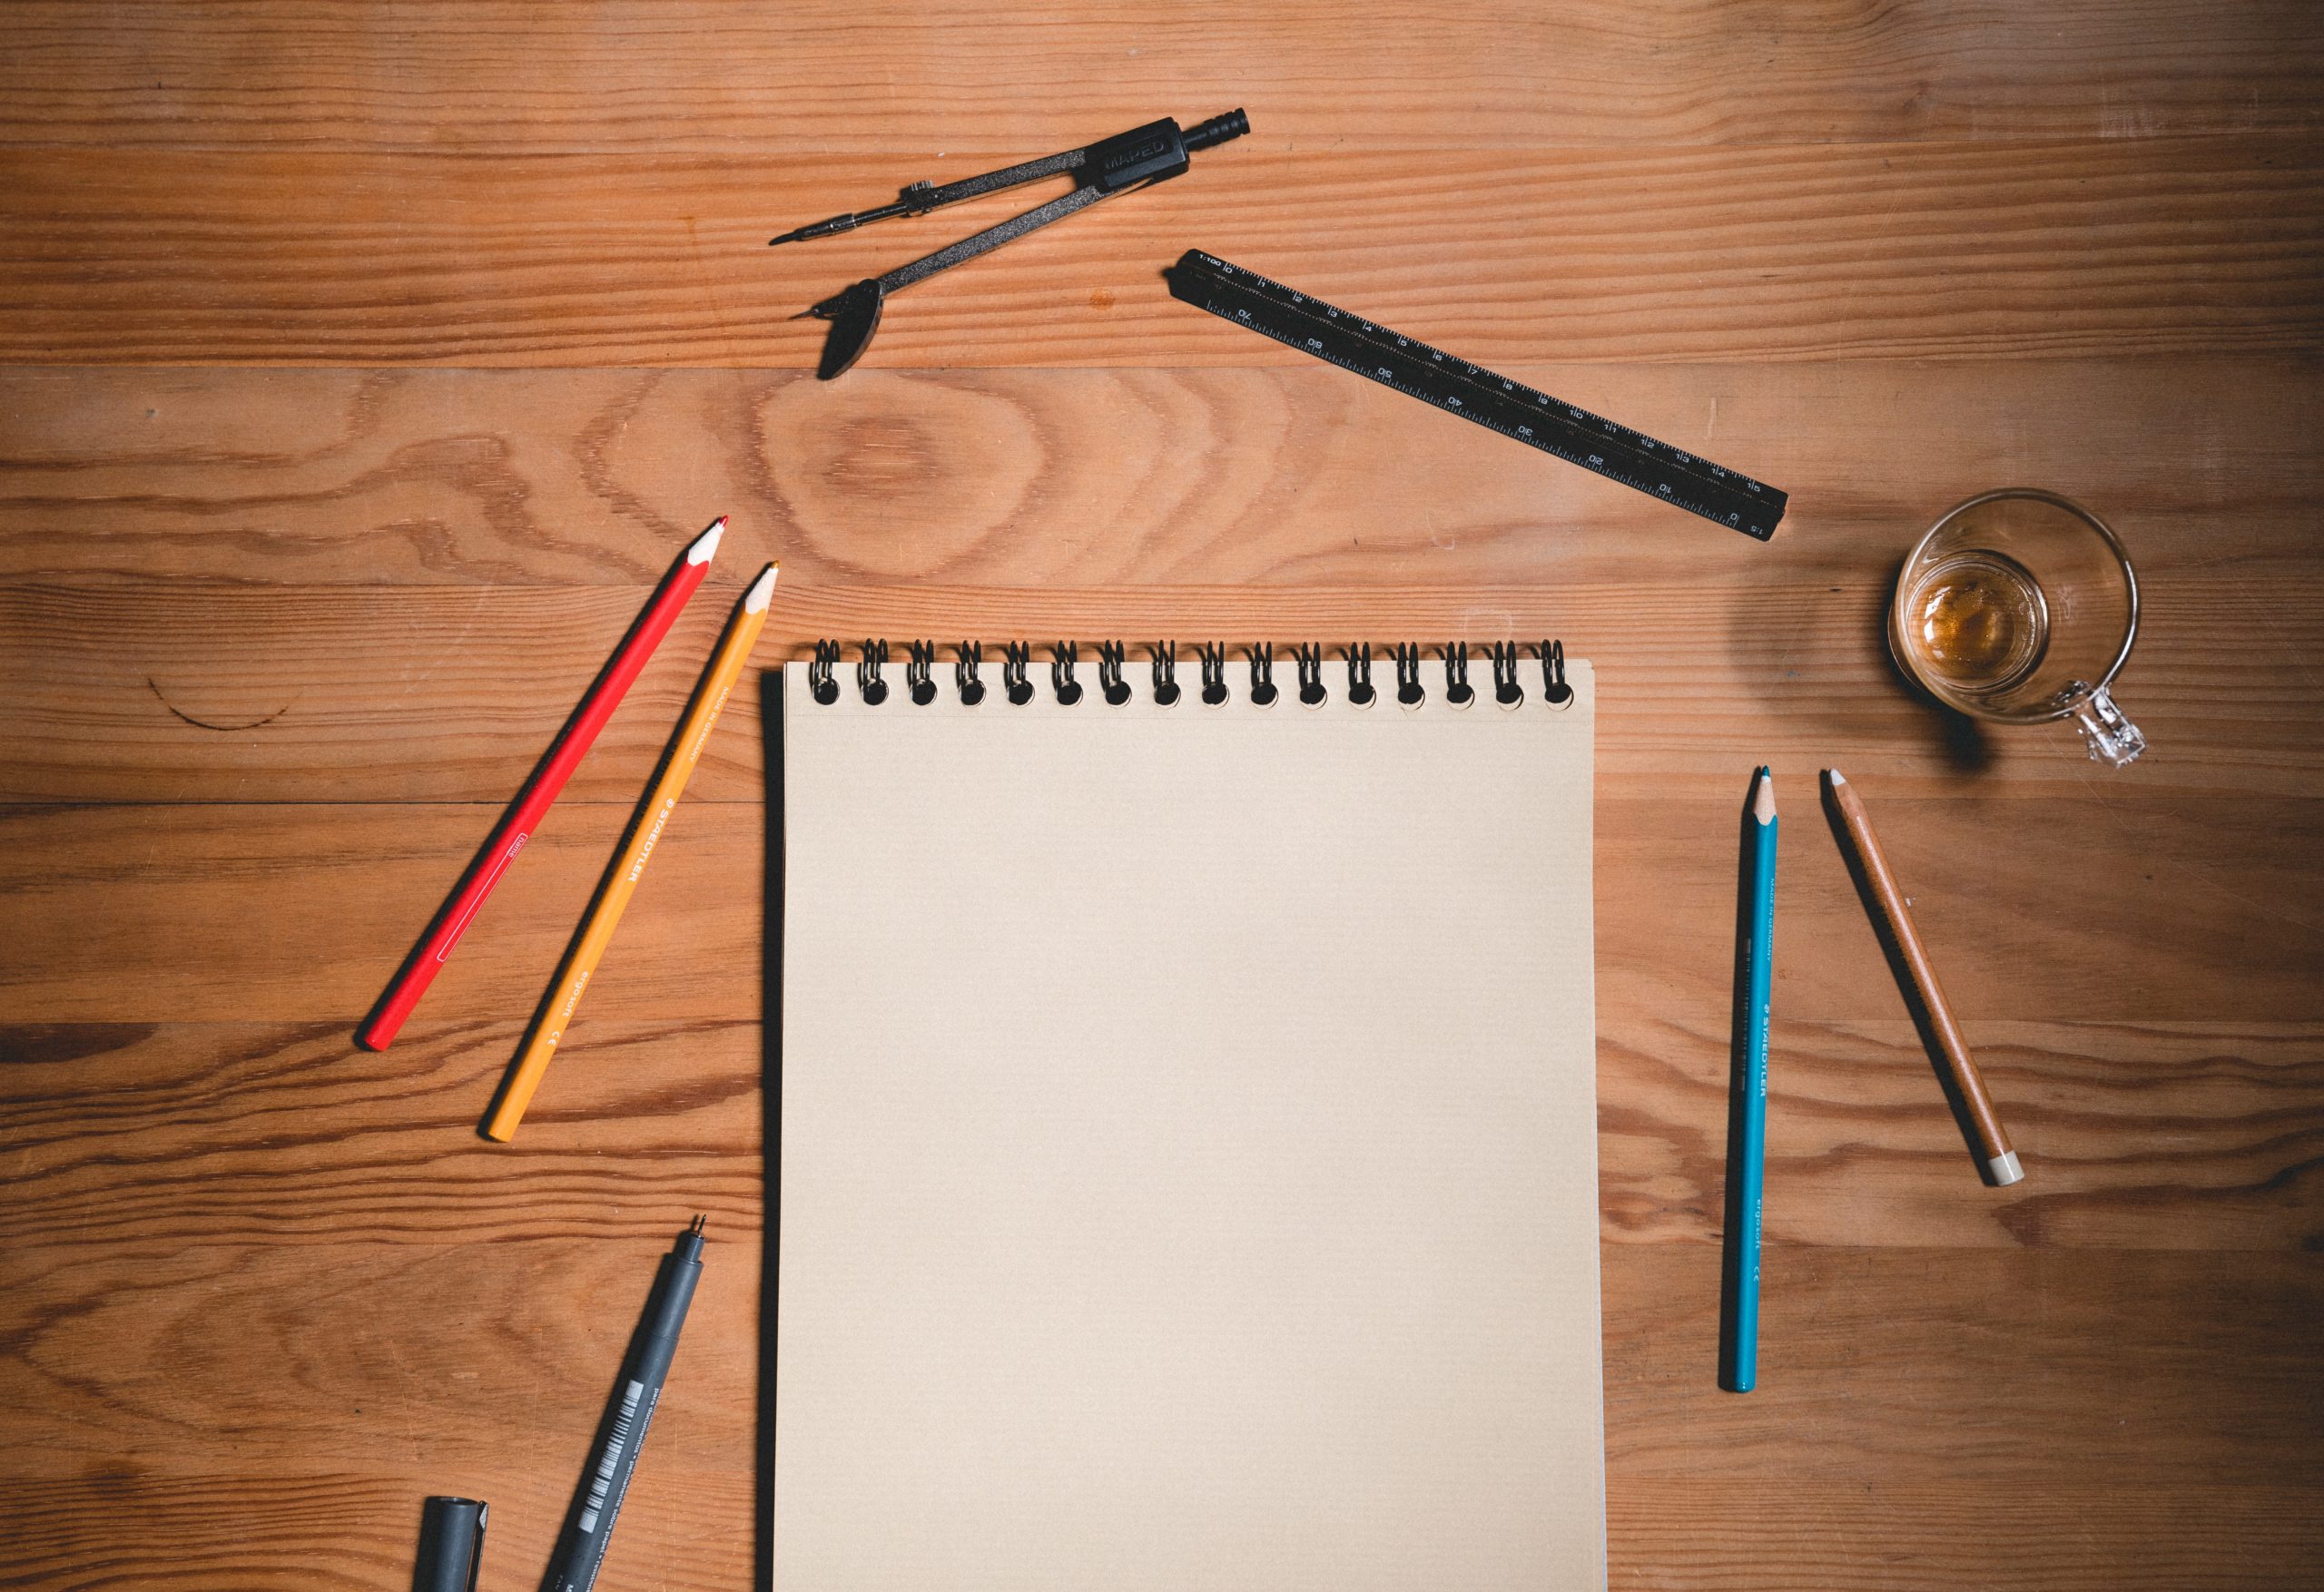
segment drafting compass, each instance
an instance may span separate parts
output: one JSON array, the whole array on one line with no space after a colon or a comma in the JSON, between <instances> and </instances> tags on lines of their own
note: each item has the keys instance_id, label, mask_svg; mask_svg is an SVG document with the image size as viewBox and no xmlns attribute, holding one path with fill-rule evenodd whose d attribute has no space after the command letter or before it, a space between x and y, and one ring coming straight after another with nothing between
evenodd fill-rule
<instances>
[{"instance_id":1,"label":"drafting compass","mask_svg":"<svg viewBox=\"0 0 2324 1592\"><path fill-rule=\"evenodd\" d=\"M873 279L866 279L801 312L832 322L817 376L828 381L847 370L863 352L877 329L887 296L1111 196L1181 174L1188 169L1190 153L1237 138L1249 130L1245 113L1238 109L1183 130L1172 118L1153 122L1089 145L940 186L922 182L903 188L895 202L806 225L771 240L771 245L841 234L872 221L907 215L920 216L940 207L1051 176L1070 175L1075 185L1070 192Z\"/></svg>"}]
</instances>

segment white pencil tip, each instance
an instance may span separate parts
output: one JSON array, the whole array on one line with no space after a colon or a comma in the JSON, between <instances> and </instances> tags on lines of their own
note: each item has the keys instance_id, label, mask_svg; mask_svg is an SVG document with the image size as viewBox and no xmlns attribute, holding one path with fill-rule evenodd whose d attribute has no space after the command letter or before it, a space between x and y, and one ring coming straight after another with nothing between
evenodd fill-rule
<instances>
[{"instance_id":1,"label":"white pencil tip","mask_svg":"<svg viewBox=\"0 0 2324 1592\"><path fill-rule=\"evenodd\" d=\"M1771 770L1762 766L1758 772L1753 801L1753 811L1756 821L1762 825L1774 822L1777 817Z\"/></svg>"},{"instance_id":2,"label":"white pencil tip","mask_svg":"<svg viewBox=\"0 0 2324 1592\"><path fill-rule=\"evenodd\" d=\"M707 564L714 555L727 523L726 516L722 516L688 548L685 561L691 565Z\"/></svg>"},{"instance_id":3,"label":"white pencil tip","mask_svg":"<svg viewBox=\"0 0 2324 1592\"><path fill-rule=\"evenodd\" d=\"M742 606L745 612L757 613L765 610L769 605L777 577L778 565L770 562L744 596Z\"/></svg>"},{"instance_id":4,"label":"white pencil tip","mask_svg":"<svg viewBox=\"0 0 2324 1592\"><path fill-rule=\"evenodd\" d=\"M2007 1186L2023 1180L2024 1174L2018 1155L2013 1151L1987 1161L1988 1170L1997 1186Z\"/></svg>"},{"instance_id":5,"label":"white pencil tip","mask_svg":"<svg viewBox=\"0 0 2324 1592\"><path fill-rule=\"evenodd\" d=\"M1837 768L1825 771L1828 782L1834 786L1844 785L1847 783L1843 774Z\"/></svg>"}]
</instances>

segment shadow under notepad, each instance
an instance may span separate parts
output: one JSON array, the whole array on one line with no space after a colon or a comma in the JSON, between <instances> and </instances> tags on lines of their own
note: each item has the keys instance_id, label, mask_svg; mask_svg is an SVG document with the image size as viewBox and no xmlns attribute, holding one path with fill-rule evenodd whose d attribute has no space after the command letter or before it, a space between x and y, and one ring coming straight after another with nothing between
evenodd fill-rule
<instances>
[{"instance_id":1,"label":"shadow under notepad","mask_svg":"<svg viewBox=\"0 0 2324 1592\"><path fill-rule=\"evenodd\" d=\"M755 1518L754 1585L764 1589L773 1586L774 1464L781 1187L783 921L784 899L783 669L779 665L760 673L760 689L764 738L766 831L763 851L763 1252L760 1308L754 1502Z\"/></svg>"}]
</instances>

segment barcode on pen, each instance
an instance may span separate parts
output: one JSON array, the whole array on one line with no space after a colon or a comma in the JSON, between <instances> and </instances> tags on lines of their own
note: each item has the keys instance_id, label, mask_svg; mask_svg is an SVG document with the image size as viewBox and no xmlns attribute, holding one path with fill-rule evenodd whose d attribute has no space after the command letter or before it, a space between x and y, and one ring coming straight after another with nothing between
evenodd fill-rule
<instances>
[{"instance_id":1,"label":"barcode on pen","mask_svg":"<svg viewBox=\"0 0 2324 1592\"><path fill-rule=\"evenodd\" d=\"M585 1535L594 1533L621 1456L629 1440L635 1411L644 1390L643 1383L633 1381L625 1385L619 1410L604 1453L592 1477L588 1498L578 1522L578 1530Z\"/></svg>"}]
</instances>

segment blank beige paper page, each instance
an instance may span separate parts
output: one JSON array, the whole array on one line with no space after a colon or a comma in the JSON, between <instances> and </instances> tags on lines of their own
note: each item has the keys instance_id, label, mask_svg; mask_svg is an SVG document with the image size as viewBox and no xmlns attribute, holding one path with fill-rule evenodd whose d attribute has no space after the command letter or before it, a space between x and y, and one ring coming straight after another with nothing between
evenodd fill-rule
<instances>
[{"instance_id":1,"label":"blank beige paper page","mask_svg":"<svg viewBox=\"0 0 2324 1592\"><path fill-rule=\"evenodd\" d=\"M990 663L984 702L864 702L842 672L840 702L816 705L799 665L787 669L781 739L784 889L773 1565L776 1592L1565 1592L1604 1581L1590 853L1592 673L1575 663L1573 704L1547 707L1536 668L1523 707L1449 706L1433 663L1424 707L1401 709L1385 666L1379 703L1352 707L1335 664L1328 706L1299 706L1287 665L1275 706L1252 705L1243 666L1229 666L1230 704L1205 707L1187 662L1178 703L1104 702L1085 663L1082 701L1010 706Z\"/></svg>"}]
</instances>

